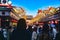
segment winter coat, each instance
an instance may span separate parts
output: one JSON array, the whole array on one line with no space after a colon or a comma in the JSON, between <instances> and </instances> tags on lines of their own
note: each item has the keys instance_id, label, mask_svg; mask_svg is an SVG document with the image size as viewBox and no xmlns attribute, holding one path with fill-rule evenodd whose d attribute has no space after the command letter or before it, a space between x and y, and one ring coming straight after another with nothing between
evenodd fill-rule
<instances>
[{"instance_id":1,"label":"winter coat","mask_svg":"<svg viewBox=\"0 0 60 40\"><path fill-rule=\"evenodd\" d=\"M1 31L0 32L0 40L4 40L4 37Z\"/></svg>"},{"instance_id":2,"label":"winter coat","mask_svg":"<svg viewBox=\"0 0 60 40\"><path fill-rule=\"evenodd\" d=\"M31 38L29 32L26 30L19 31L18 29L18 31L17 30L13 31L13 32L10 40L31 40Z\"/></svg>"}]
</instances>

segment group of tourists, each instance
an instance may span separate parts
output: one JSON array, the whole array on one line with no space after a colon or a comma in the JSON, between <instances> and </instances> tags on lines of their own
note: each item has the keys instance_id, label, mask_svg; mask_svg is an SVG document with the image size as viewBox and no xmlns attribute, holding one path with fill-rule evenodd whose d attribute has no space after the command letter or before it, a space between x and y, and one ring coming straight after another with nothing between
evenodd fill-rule
<instances>
[{"instance_id":1,"label":"group of tourists","mask_svg":"<svg viewBox=\"0 0 60 40\"><path fill-rule=\"evenodd\" d=\"M46 21L43 25L35 24L31 25L27 25L26 20L24 18L20 18L22 19L19 19L17 23L17 27L10 27L12 26L8 27L7 26L4 28L0 28L0 40L60 40L60 37L59 39L60 35L60 22L59 20L58 24L48 24Z\"/></svg>"}]
</instances>

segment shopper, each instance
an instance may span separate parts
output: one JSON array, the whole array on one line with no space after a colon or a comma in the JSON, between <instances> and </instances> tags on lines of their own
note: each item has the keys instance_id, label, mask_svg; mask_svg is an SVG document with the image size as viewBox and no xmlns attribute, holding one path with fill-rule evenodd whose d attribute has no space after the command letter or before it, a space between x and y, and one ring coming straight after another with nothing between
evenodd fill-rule
<instances>
[{"instance_id":1,"label":"shopper","mask_svg":"<svg viewBox=\"0 0 60 40\"><path fill-rule=\"evenodd\" d=\"M26 30L27 25L26 24L26 20L22 18L20 19L19 20L17 24L17 27L15 31L13 31L12 35L10 40L31 40L31 38L29 33L30 32Z\"/></svg>"}]
</instances>

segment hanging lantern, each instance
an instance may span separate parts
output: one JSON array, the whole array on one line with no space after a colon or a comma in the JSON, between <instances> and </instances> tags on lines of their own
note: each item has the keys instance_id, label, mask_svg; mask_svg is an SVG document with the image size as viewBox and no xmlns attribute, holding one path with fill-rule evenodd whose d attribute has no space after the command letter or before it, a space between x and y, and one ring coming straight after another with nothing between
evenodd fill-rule
<instances>
[{"instance_id":1,"label":"hanging lantern","mask_svg":"<svg viewBox=\"0 0 60 40\"><path fill-rule=\"evenodd\" d=\"M38 13L42 13L42 10L38 10Z\"/></svg>"},{"instance_id":2,"label":"hanging lantern","mask_svg":"<svg viewBox=\"0 0 60 40\"><path fill-rule=\"evenodd\" d=\"M51 21L52 24L54 24L54 21Z\"/></svg>"},{"instance_id":3,"label":"hanging lantern","mask_svg":"<svg viewBox=\"0 0 60 40\"><path fill-rule=\"evenodd\" d=\"M58 24L58 20L55 20L55 23Z\"/></svg>"}]
</instances>

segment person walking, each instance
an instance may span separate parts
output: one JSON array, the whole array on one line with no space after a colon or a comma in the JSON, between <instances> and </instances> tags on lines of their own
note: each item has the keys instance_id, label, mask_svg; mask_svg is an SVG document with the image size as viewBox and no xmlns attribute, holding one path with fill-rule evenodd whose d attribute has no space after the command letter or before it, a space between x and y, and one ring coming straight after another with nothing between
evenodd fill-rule
<instances>
[{"instance_id":1,"label":"person walking","mask_svg":"<svg viewBox=\"0 0 60 40\"><path fill-rule=\"evenodd\" d=\"M17 26L16 30L14 30L10 39L11 40L31 40L30 34L29 31L26 30L27 25L26 24L26 20L23 18L22 18L18 20L17 25Z\"/></svg>"},{"instance_id":2,"label":"person walking","mask_svg":"<svg viewBox=\"0 0 60 40\"><path fill-rule=\"evenodd\" d=\"M37 27L34 27L32 34L32 40L37 40Z\"/></svg>"},{"instance_id":3,"label":"person walking","mask_svg":"<svg viewBox=\"0 0 60 40\"><path fill-rule=\"evenodd\" d=\"M4 37L1 31L0 32L0 40L4 40Z\"/></svg>"},{"instance_id":4,"label":"person walking","mask_svg":"<svg viewBox=\"0 0 60 40\"><path fill-rule=\"evenodd\" d=\"M58 33L56 35L55 40L60 40L60 20L59 23L57 27L58 27Z\"/></svg>"}]
</instances>

